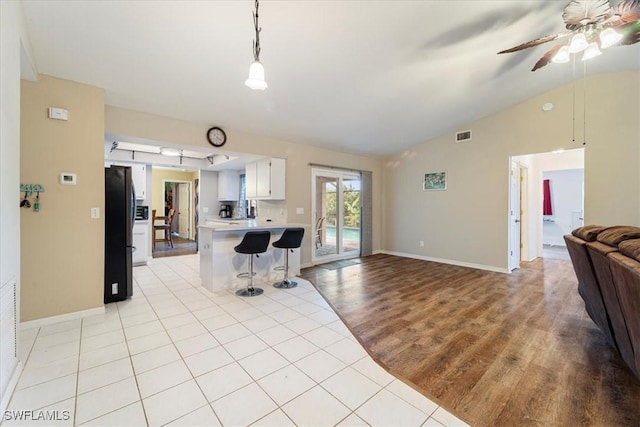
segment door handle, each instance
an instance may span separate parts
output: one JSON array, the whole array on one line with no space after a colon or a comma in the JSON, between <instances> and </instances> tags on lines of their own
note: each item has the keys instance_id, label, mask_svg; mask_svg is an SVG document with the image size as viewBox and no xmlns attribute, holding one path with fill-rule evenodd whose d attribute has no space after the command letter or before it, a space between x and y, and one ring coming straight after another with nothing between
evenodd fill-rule
<instances>
[{"instance_id":1,"label":"door handle","mask_svg":"<svg viewBox=\"0 0 640 427\"><path fill-rule=\"evenodd\" d=\"M521 221L519 219L515 219L515 223L520 223Z\"/></svg>"}]
</instances>

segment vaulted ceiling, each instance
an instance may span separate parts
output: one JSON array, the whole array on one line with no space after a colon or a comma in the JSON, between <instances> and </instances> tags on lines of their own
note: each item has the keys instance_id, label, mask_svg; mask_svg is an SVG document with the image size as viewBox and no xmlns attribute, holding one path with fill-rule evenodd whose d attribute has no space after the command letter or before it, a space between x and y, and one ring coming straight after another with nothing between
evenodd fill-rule
<instances>
[{"instance_id":1,"label":"vaulted ceiling","mask_svg":"<svg viewBox=\"0 0 640 427\"><path fill-rule=\"evenodd\" d=\"M286 1L264 0L260 3L261 57L269 87L264 92L251 90L244 85L252 58L254 1L48 1L23 2L37 72L104 88L109 105L350 152L379 156L394 153L441 135L461 129L466 124L574 79L572 64L552 64L534 73L529 70L549 47L542 46L507 55L496 55L498 51L565 28L561 17L565 1ZM609 48L603 55L588 62L587 73L640 68L640 45Z\"/></svg>"}]
</instances>

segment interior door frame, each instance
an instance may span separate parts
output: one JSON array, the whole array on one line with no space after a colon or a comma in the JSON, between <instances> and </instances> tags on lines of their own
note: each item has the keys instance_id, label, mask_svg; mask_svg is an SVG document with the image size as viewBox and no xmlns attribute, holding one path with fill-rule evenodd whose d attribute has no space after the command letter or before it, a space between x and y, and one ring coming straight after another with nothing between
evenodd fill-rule
<instances>
[{"instance_id":1,"label":"interior door frame","mask_svg":"<svg viewBox=\"0 0 640 427\"><path fill-rule=\"evenodd\" d=\"M193 189L193 185L192 181L175 179L163 179L162 182L163 200L166 200L166 184L169 183L187 184L189 191L189 204L188 202L189 210L188 215L189 219L188 223L189 231L188 238L191 240L195 239L194 232L194 217L192 213L194 210L193 203L194 205ZM176 214L178 210L176 207Z\"/></svg>"},{"instance_id":2,"label":"interior door frame","mask_svg":"<svg viewBox=\"0 0 640 427\"><path fill-rule=\"evenodd\" d=\"M318 219L317 217L318 207L316 206L317 194L317 176L335 178L338 182L337 186L336 203L337 210L336 215L336 243L337 253L320 257L316 256L315 246L312 246L312 262L313 264L351 258L355 258L360 256L362 242L360 241L359 249L355 251L344 252L344 245L342 236L344 224L344 216L342 208L344 203L343 186L344 177L357 178L362 186L362 173L355 171L350 171L317 167L312 167L311 180L311 184L312 190L311 194L312 198L312 224L314 228ZM360 217L362 217L362 195L360 198ZM360 225L360 232L362 236L362 222ZM311 232L315 235L315 227ZM313 242L315 243L315 237Z\"/></svg>"},{"instance_id":3,"label":"interior door frame","mask_svg":"<svg viewBox=\"0 0 640 427\"><path fill-rule=\"evenodd\" d=\"M509 161L509 187L508 210L507 214L508 222L508 246L507 250L508 264L508 270L511 271L520 267L521 258L522 228L521 216L522 211L521 204L521 175L519 162L510 158Z\"/></svg>"}]
</instances>

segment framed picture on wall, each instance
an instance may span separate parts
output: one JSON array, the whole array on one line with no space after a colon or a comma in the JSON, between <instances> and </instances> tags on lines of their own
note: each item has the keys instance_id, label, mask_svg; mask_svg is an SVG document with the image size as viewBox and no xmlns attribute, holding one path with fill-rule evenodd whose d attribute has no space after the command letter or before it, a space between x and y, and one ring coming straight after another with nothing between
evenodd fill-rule
<instances>
[{"instance_id":1,"label":"framed picture on wall","mask_svg":"<svg viewBox=\"0 0 640 427\"><path fill-rule=\"evenodd\" d=\"M426 173L424 175L423 188L425 191L436 190L447 190L447 180L446 171L442 171L444 172L440 172Z\"/></svg>"}]
</instances>

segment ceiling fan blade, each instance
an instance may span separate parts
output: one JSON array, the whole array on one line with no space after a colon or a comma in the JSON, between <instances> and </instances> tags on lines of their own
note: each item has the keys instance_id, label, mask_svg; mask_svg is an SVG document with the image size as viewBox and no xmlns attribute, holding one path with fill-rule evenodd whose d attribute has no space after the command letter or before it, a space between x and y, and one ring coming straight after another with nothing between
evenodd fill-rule
<instances>
[{"instance_id":1,"label":"ceiling fan blade","mask_svg":"<svg viewBox=\"0 0 640 427\"><path fill-rule=\"evenodd\" d=\"M512 48L508 49L498 52L498 54L510 53L522 50L543 44L557 39L563 37L570 35L572 33L567 32L563 33L559 33L553 34L536 39L519 45Z\"/></svg>"},{"instance_id":2,"label":"ceiling fan blade","mask_svg":"<svg viewBox=\"0 0 640 427\"><path fill-rule=\"evenodd\" d=\"M562 16L567 28L572 31L582 27L586 24L595 22L599 22L605 19L610 14L611 8L610 4L608 0L572 0L565 8Z\"/></svg>"},{"instance_id":3,"label":"ceiling fan blade","mask_svg":"<svg viewBox=\"0 0 640 427\"><path fill-rule=\"evenodd\" d=\"M545 53L536 63L531 71L536 71L536 70L545 66L549 63L556 54L562 47L567 45L569 43L562 43L560 44L555 46L550 50Z\"/></svg>"},{"instance_id":4,"label":"ceiling fan blade","mask_svg":"<svg viewBox=\"0 0 640 427\"><path fill-rule=\"evenodd\" d=\"M628 23L623 25L616 28L617 31L623 35L623 37L617 45L629 45L634 44L640 42L640 20Z\"/></svg>"},{"instance_id":5,"label":"ceiling fan blade","mask_svg":"<svg viewBox=\"0 0 640 427\"><path fill-rule=\"evenodd\" d=\"M640 20L640 0L622 0L619 4L611 9L611 17L618 16L620 19L614 20L609 24L612 26L619 26L628 23Z\"/></svg>"}]
</instances>

